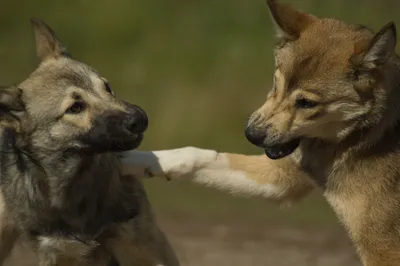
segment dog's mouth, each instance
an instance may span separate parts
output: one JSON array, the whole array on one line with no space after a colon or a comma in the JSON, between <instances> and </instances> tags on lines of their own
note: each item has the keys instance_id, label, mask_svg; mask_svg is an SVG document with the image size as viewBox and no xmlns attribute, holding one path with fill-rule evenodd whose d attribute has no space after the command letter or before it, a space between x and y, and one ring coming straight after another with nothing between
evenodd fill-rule
<instances>
[{"instance_id":1,"label":"dog's mouth","mask_svg":"<svg viewBox=\"0 0 400 266\"><path fill-rule=\"evenodd\" d=\"M271 159L275 160L283 158L293 153L298 147L300 143L300 139L295 139L288 142L282 144L270 146L264 148L265 152L266 155Z\"/></svg>"},{"instance_id":2,"label":"dog's mouth","mask_svg":"<svg viewBox=\"0 0 400 266\"><path fill-rule=\"evenodd\" d=\"M82 144L71 148L73 150L82 152L87 153L99 153L118 152L122 152L137 149L143 141L144 135L143 133L133 133L128 136L120 136L116 138L98 138L100 139L94 138L85 139L80 143Z\"/></svg>"},{"instance_id":3,"label":"dog's mouth","mask_svg":"<svg viewBox=\"0 0 400 266\"><path fill-rule=\"evenodd\" d=\"M110 143L109 147L111 151L115 152L119 152L136 149L139 147L143 140L144 136L144 134L142 133L135 133L137 134L132 134L132 135L129 139L125 140L114 141Z\"/></svg>"}]
</instances>

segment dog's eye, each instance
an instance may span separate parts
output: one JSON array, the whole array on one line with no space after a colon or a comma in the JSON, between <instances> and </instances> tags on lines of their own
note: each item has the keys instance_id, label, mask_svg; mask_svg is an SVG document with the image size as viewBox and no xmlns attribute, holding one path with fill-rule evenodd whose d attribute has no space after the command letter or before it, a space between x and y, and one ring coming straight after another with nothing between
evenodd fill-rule
<instances>
[{"instance_id":1,"label":"dog's eye","mask_svg":"<svg viewBox=\"0 0 400 266\"><path fill-rule=\"evenodd\" d=\"M68 114L78 114L85 110L86 106L83 102L76 102L68 108L66 112Z\"/></svg>"},{"instance_id":2,"label":"dog's eye","mask_svg":"<svg viewBox=\"0 0 400 266\"><path fill-rule=\"evenodd\" d=\"M105 90L112 95L114 95L114 93L110 86L108 82L105 82Z\"/></svg>"},{"instance_id":3,"label":"dog's eye","mask_svg":"<svg viewBox=\"0 0 400 266\"><path fill-rule=\"evenodd\" d=\"M317 106L319 104L313 101L302 98L297 100L296 101L296 108L305 108L303 109L313 108Z\"/></svg>"}]
</instances>

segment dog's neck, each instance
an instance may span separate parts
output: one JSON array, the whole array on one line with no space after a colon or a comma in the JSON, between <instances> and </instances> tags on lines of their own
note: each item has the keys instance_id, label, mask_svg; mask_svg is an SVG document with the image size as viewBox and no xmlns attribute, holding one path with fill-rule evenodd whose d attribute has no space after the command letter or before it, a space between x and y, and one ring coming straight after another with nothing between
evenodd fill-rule
<instances>
[{"instance_id":1,"label":"dog's neck","mask_svg":"<svg viewBox=\"0 0 400 266\"><path fill-rule=\"evenodd\" d=\"M49 184L49 197L51 200L51 206L55 208L63 208L67 205L74 205L74 201L80 201L79 197L85 197L86 192L98 195L108 195L112 189L118 189L113 186L113 180L118 180L118 160L111 154L83 155L74 153L62 152L48 157L47 155L37 159L44 170Z\"/></svg>"},{"instance_id":2,"label":"dog's neck","mask_svg":"<svg viewBox=\"0 0 400 266\"><path fill-rule=\"evenodd\" d=\"M131 218L137 210L131 209L136 207L134 203L130 202L131 206L126 210L122 197L128 188L123 185L119 170L119 162L114 153L107 153L88 155L65 153L60 153L60 156L54 156L46 158L42 158L41 162L43 169L46 169L46 173L49 184L49 197L52 207L61 210L66 219L72 221L77 218L77 226L81 223L89 223L99 221L104 217L110 218L116 220ZM81 220L82 216L86 221ZM110 211L114 213L110 216Z\"/></svg>"},{"instance_id":3,"label":"dog's neck","mask_svg":"<svg viewBox=\"0 0 400 266\"><path fill-rule=\"evenodd\" d=\"M45 152L41 153L37 148L34 153L18 149L11 133L9 138L5 138L2 148L6 152L2 161L10 165L2 168L2 190L8 200L6 203L12 211L14 217L18 222L22 230L34 235L58 235L63 234L76 237L85 240L94 239L114 223L126 221L136 216L139 211L139 202L133 186L141 185L130 178L127 183L119 172L119 161L115 155L111 153L92 155L87 155L59 152L50 156ZM16 206L25 206L25 208L16 208ZM39 156L44 153L48 156Z\"/></svg>"}]
</instances>

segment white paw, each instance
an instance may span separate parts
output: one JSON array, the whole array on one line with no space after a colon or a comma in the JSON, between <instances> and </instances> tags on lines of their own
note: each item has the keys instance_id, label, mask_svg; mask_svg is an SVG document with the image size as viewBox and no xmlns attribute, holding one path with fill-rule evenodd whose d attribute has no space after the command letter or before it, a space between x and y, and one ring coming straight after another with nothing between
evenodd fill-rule
<instances>
[{"instance_id":1,"label":"white paw","mask_svg":"<svg viewBox=\"0 0 400 266\"><path fill-rule=\"evenodd\" d=\"M185 147L181 148L172 150L155 151L154 153L158 159L159 165L163 172L165 177L169 179L176 179L189 177L194 175L195 172L201 168L205 167L208 164L216 160L218 153L212 150L208 150L192 147Z\"/></svg>"},{"instance_id":2,"label":"white paw","mask_svg":"<svg viewBox=\"0 0 400 266\"><path fill-rule=\"evenodd\" d=\"M163 173L159 165L157 156L152 152L143 151L139 151L133 150L134 151L129 151L118 154L121 164L120 170L122 175L133 175L140 178L144 178L156 176L163 176Z\"/></svg>"},{"instance_id":3,"label":"white paw","mask_svg":"<svg viewBox=\"0 0 400 266\"><path fill-rule=\"evenodd\" d=\"M198 170L204 167L208 164L216 160L218 153L212 150L208 150L192 147L179 148L179 149L155 151L154 152L136 151L131 151L120 154L121 168L122 173L135 175L139 177L148 177L157 176L164 177L168 179L176 179L188 177L192 175Z\"/></svg>"}]
</instances>

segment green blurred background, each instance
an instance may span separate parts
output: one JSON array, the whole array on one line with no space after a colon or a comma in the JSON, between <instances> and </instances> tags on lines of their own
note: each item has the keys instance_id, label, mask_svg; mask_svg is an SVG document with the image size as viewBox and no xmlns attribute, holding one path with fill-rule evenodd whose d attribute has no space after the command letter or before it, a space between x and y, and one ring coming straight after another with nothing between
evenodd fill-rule
<instances>
[{"instance_id":1,"label":"green blurred background","mask_svg":"<svg viewBox=\"0 0 400 266\"><path fill-rule=\"evenodd\" d=\"M244 126L249 115L262 104L270 87L273 67L272 46L274 42L274 32L264 0L96 0L2 1L0 12L0 54L1 62L0 77L3 84L16 83L32 71L37 64L29 20L32 16L40 17L52 26L74 57L93 66L109 79L118 96L140 105L149 113L150 125L142 149L164 149L175 148L189 145L232 152L254 154L263 152L247 142L244 136ZM187 183L168 183L162 180L147 180L146 185L157 215L172 217L187 217L207 219L277 222L321 226L337 224L333 214L317 192L293 208L282 210L262 199L245 199ZM286 1L297 7L320 16L336 17L352 23L366 24L376 30L391 20L399 21L400 0L306 0Z\"/></svg>"}]
</instances>

